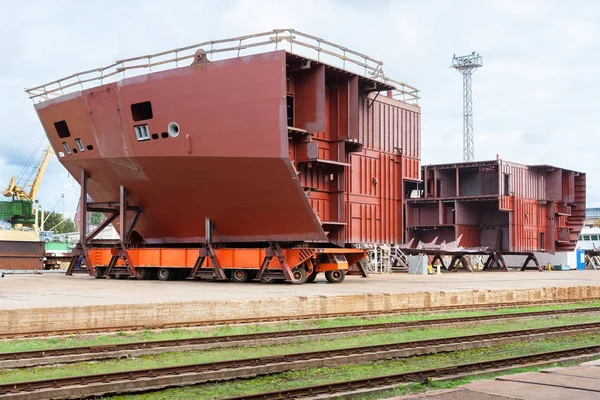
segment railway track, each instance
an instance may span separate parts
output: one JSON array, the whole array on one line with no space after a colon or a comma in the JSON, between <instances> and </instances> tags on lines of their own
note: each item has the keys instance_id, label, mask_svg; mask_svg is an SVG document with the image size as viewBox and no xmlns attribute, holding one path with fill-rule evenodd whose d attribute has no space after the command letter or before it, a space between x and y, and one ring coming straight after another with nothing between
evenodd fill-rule
<instances>
[{"instance_id":1,"label":"railway track","mask_svg":"<svg viewBox=\"0 0 600 400\"><path fill-rule=\"evenodd\" d=\"M577 360L582 361L588 358L583 356L598 354L600 346L590 346L564 350L556 351L478 362L457 365L448 367L420 370L403 373L361 379L308 386L298 388L266 392L241 396L229 397L222 400L269 400L318 398L322 399L331 398L369 392L379 389L393 388L399 385L414 382L426 383L431 380L441 380L456 379L493 372L500 372L523 366L541 366L553 363Z\"/></svg>"},{"instance_id":2,"label":"railway track","mask_svg":"<svg viewBox=\"0 0 600 400\"><path fill-rule=\"evenodd\" d=\"M163 388L173 386L185 386L212 381L239 379L307 368L349 364L435 353L446 352L518 342L546 339L551 337L582 334L600 331L600 322L566 326L513 331L386 344L281 355L147 369L115 372L99 374L0 384L0 398L36 400L34 399L59 398L70 396L81 397L111 394ZM600 353L600 344L577 350L583 354Z\"/></svg>"},{"instance_id":3,"label":"railway track","mask_svg":"<svg viewBox=\"0 0 600 400\"><path fill-rule=\"evenodd\" d=\"M538 301L496 303L492 304L462 305L439 307L431 307L408 309L334 313L308 314L303 315L268 317L259 317L187 322L162 323L154 325L137 324L113 327L93 328L77 328L73 329L0 333L0 340L11 339L36 338L50 336L61 336L87 334L101 334L131 331L152 330L201 327L209 327L214 326L271 323L331 319L350 317L374 318L379 317L413 313L431 313L457 311L489 310L531 306L542 306L576 304L582 303L579 301L558 300L550 302ZM600 298L588 298L585 302L599 301Z\"/></svg>"},{"instance_id":4,"label":"railway track","mask_svg":"<svg viewBox=\"0 0 600 400\"><path fill-rule=\"evenodd\" d=\"M577 309L540 311L511 314L504 314L424 320L419 321L395 322L297 330L208 337L138 342L93 346L87 346L6 353L0 353L0 368L19 368L43 365L143 355L181 351L242 346L252 343L254 345L283 344L297 341L304 338L319 339L325 339L348 333L355 335L420 328L430 326L440 326L500 321L528 318L536 318L554 316L563 316L593 313L600 313L600 307L590 307Z\"/></svg>"}]
</instances>

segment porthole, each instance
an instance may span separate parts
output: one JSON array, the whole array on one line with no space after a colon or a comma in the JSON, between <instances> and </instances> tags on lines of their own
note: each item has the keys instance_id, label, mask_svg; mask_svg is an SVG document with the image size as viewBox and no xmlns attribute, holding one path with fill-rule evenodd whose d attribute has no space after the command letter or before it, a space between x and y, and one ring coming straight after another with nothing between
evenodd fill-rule
<instances>
[{"instance_id":1,"label":"porthole","mask_svg":"<svg viewBox=\"0 0 600 400\"><path fill-rule=\"evenodd\" d=\"M175 122L171 122L168 126L168 132L171 137L176 137L178 136L180 132L180 128L179 125Z\"/></svg>"}]
</instances>

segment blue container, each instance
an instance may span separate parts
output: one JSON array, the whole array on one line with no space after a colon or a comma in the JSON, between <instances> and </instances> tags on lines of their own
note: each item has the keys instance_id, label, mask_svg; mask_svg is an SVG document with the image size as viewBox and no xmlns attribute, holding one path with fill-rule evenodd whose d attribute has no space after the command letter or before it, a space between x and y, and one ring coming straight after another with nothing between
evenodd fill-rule
<instances>
[{"instance_id":1,"label":"blue container","mask_svg":"<svg viewBox=\"0 0 600 400\"><path fill-rule=\"evenodd\" d=\"M580 249L576 249L576 269L579 270L584 270L586 269L585 262L585 250Z\"/></svg>"}]
</instances>

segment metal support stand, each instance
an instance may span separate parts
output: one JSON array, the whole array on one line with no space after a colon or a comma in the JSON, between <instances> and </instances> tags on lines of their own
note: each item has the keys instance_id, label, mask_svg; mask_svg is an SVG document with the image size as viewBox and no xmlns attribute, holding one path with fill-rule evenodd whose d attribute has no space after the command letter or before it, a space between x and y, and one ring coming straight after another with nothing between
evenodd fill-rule
<instances>
[{"instance_id":1,"label":"metal support stand","mask_svg":"<svg viewBox=\"0 0 600 400\"><path fill-rule=\"evenodd\" d=\"M72 256L69 265L66 272L66 275L72 275L72 273L79 259L79 256Z\"/></svg>"},{"instance_id":2,"label":"metal support stand","mask_svg":"<svg viewBox=\"0 0 600 400\"><path fill-rule=\"evenodd\" d=\"M268 267L273 257L277 257L280 264L286 281L292 281L293 277L290 266L289 266L281 248L279 244L275 243L270 243L268 248L265 251L265 255L255 279L260 280L268 269Z\"/></svg>"},{"instance_id":3,"label":"metal support stand","mask_svg":"<svg viewBox=\"0 0 600 400\"><path fill-rule=\"evenodd\" d=\"M435 254L431 262L431 265L433 268L437 260L438 261L439 261L441 265L444 270L448 270L447 266L445 264L441 255L437 254Z\"/></svg>"},{"instance_id":4,"label":"metal support stand","mask_svg":"<svg viewBox=\"0 0 600 400\"><path fill-rule=\"evenodd\" d=\"M198 277L198 273L207 257L211 260L211 262L213 269L213 277L218 280L227 280L226 274L225 274L215 253L213 246L209 243L205 243L199 250L199 255L192 270L189 275L187 279L194 279Z\"/></svg>"},{"instance_id":5,"label":"metal support stand","mask_svg":"<svg viewBox=\"0 0 600 400\"><path fill-rule=\"evenodd\" d=\"M79 225L80 240L81 256L87 267L89 275L94 275L95 271L94 267L89 261L87 249L87 244L88 240L87 233L87 183L88 175L86 171L82 169L81 176L81 188L79 209L80 211L80 227ZM67 270L67 275L71 275L76 264L77 260L71 260L70 266Z\"/></svg>"},{"instance_id":6,"label":"metal support stand","mask_svg":"<svg viewBox=\"0 0 600 400\"><path fill-rule=\"evenodd\" d=\"M120 195L119 202L88 202L87 183L89 177L88 173L84 170L81 175L81 191L79 208L80 214L80 222L79 227L80 237L80 241L79 245L81 254L75 255L71 261L66 273L68 275L72 274L80 255L87 266L89 275L95 275L95 269L89 259L88 250L91 241L103 230L118 218L120 223L119 230L120 238L118 243L113 243L116 249L103 276L106 277L113 271L119 259L122 259L129 275L133 277L137 276L135 268L131 261L127 249L133 230L141 212L140 208L136 206L129 206L127 200L128 194L126 189L120 185ZM110 214L97 228L88 235L87 216L87 212L100 212L106 214ZM127 211L133 211L133 216L129 221L127 218Z\"/></svg>"},{"instance_id":7,"label":"metal support stand","mask_svg":"<svg viewBox=\"0 0 600 400\"><path fill-rule=\"evenodd\" d=\"M119 257L120 256L114 255L112 255L104 274L103 273L103 277L108 277L112 272L118 261Z\"/></svg>"},{"instance_id":8,"label":"metal support stand","mask_svg":"<svg viewBox=\"0 0 600 400\"><path fill-rule=\"evenodd\" d=\"M73 253L71 258L69 262L69 265L66 271L65 275L71 276L76 271L85 272L89 274L90 274L89 270L89 266L86 265L87 269L86 270L80 269L82 270L77 270L76 268L79 261L81 257L81 249L80 247L73 249ZM81 269L81 264L80 267Z\"/></svg>"},{"instance_id":9,"label":"metal support stand","mask_svg":"<svg viewBox=\"0 0 600 400\"><path fill-rule=\"evenodd\" d=\"M366 278L369 276L367 269L362 263L361 261L357 261L355 264L361 276L361 277Z\"/></svg>"},{"instance_id":10,"label":"metal support stand","mask_svg":"<svg viewBox=\"0 0 600 400\"><path fill-rule=\"evenodd\" d=\"M456 272L462 265L462 267L470 272L473 272L473 270L466 259L464 254L457 254L453 255L448 269L451 271Z\"/></svg>"},{"instance_id":11,"label":"metal support stand","mask_svg":"<svg viewBox=\"0 0 600 400\"><path fill-rule=\"evenodd\" d=\"M522 266L521 271L524 271L528 269L536 269L540 271L540 272L544 272L542 268L539 264L537 258L536 258L534 253L529 253L531 254L528 254L526 259ZM528 267L529 261L533 261L535 265L535 267Z\"/></svg>"},{"instance_id":12,"label":"metal support stand","mask_svg":"<svg viewBox=\"0 0 600 400\"><path fill-rule=\"evenodd\" d=\"M497 269L501 270L508 271L508 267L502 255L499 251L493 251L488 257L488 258L484 264L483 270L486 271L486 270Z\"/></svg>"},{"instance_id":13,"label":"metal support stand","mask_svg":"<svg viewBox=\"0 0 600 400\"><path fill-rule=\"evenodd\" d=\"M213 230L214 226L209 218L205 218L205 242L199 250L199 255L191 272L187 279L193 279L202 276L198 274L207 257L210 259L213 269L213 278L219 280L227 280L227 276L223 270L212 245Z\"/></svg>"}]
</instances>

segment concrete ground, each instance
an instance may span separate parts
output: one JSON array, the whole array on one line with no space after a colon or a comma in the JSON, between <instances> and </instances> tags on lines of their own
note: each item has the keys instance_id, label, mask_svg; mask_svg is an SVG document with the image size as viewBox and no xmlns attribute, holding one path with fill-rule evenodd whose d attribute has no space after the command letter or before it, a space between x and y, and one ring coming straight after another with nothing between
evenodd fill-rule
<instances>
[{"instance_id":1,"label":"concrete ground","mask_svg":"<svg viewBox=\"0 0 600 400\"><path fill-rule=\"evenodd\" d=\"M413 400L506 400L510 399L521 400L584 400L600 398L600 361L591 361L578 366L570 367L549 368L537 373L533 372L502 376L492 380L481 380L472 382L464 386L455 389L431 392L420 395L397 397L388 400L408 399Z\"/></svg>"},{"instance_id":2,"label":"concrete ground","mask_svg":"<svg viewBox=\"0 0 600 400\"><path fill-rule=\"evenodd\" d=\"M166 323L196 322L264 317L276 317L371 311L395 311L404 309L533 301L574 300L600 298L600 271L591 271L463 272L424 276L402 274L384 275L373 275L369 278L349 277L342 284L330 284L320 277L316 283L300 285L193 281L175 281L97 280L90 276L38 275L7 275L0 279L0 332L42 331L87 328L122 327L128 325L154 326Z\"/></svg>"},{"instance_id":3,"label":"concrete ground","mask_svg":"<svg viewBox=\"0 0 600 400\"><path fill-rule=\"evenodd\" d=\"M425 276L400 273L389 275L372 275L368 278L349 276L342 284L328 284L324 277L319 277L314 284L297 285L287 284L265 284L255 283L237 284L229 282L193 281L145 281L104 279L98 280L86 275L7 275L0 280L0 309L7 309L95 305L168 302L218 301L264 299L279 299L292 296L336 296L366 294L392 294L401 293L478 291L512 289L559 288L582 286L600 286L600 271L587 270L583 271L548 271L452 273Z\"/></svg>"}]
</instances>

